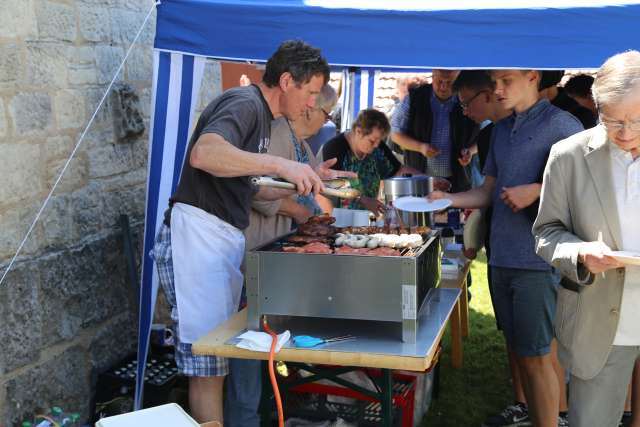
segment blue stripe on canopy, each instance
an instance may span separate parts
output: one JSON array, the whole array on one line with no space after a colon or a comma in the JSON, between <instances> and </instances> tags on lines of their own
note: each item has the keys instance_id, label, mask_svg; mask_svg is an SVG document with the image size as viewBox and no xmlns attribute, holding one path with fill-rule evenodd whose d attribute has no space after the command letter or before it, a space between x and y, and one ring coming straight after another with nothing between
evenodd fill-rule
<instances>
[{"instance_id":1,"label":"blue stripe on canopy","mask_svg":"<svg viewBox=\"0 0 640 427\"><path fill-rule=\"evenodd\" d=\"M183 56L182 82L179 114L179 120L177 136L178 136L177 143L172 184L172 195L177 187L184 161L184 158L189 136L190 117L191 109L194 62L194 56Z\"/></svg>"},{"instance_id":2,"label":"blue stripe on canopy","mask_svg":"<svg viewBox=\"0 0 640 427\"><path fill-rule=\"evenodd\" d=\"M142 278L139 309L138 358L135 404L135 410L142 408L143 380L149 346L149 337L159 282L154 263L149 254L154 245L155 236L161 226L168 201L178 183L185 155L191 124L193 120L195 103L203 73L205 58L159 51L154 51L154 81L152 129L150 133L150 141L148 170L146 216L144 240Z\"/></svg>"},{"instance_id":3,"label":"blue stripe on canopy","mask_svg":"<svg viewBox=\"0 0 640 427\"><path fill-rule=\"evenodd\" d=\"M149 329L153 315L153 289L151 285L153 275L154 263L148 252L153 247L156 231L156 221L158 209L158 200L163 158L163 144L155 144L150 150L149 173L147 194L146 217L144 242L143 265L142 269L143 281L140 291L138 346L138 359L136 383L135 409L141 409L144 383L143 379L146 363L146 357L149 346ZM159 60L155 102L153 130L153 141L164 141L170 80L170 71L171 61L170 54L161 51Z\"/></svg>"},{"instance_id":4,"label":"blue stripe on canopy","mask_svg":"<svg viewBox=\"0 0 640 427\"><path fill-rule=\"evenodd\" d=\"M360 102L361 86L361 80L362 78L361 73L361 69L354 72L353 84L352 82L354 91L353 102L354 107L352 112L352 123L354 122L361 108Z\"/></svg>"},{"instance_id":5,"label":"blue stripe on canopy","mask_svg":"<svg viewBox=\"0 0 640 427\"><path fill-rule=\"evenodd\" d=\"M368 80L368 89L367 108L373 107L374 105L374 95L375 87L376 71L372 70L369 71Z\"/></svg>"}]
</instances>

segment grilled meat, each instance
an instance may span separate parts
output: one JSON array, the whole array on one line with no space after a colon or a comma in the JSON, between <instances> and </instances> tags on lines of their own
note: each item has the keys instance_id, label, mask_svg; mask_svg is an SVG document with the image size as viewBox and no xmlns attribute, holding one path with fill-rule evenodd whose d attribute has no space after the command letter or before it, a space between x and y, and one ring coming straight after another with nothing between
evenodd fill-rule
<instances>
[{"instance_id":1,"label":"grilled meat","mask_svg":"<svg viewBox=\"0 0 640 427\"><path fill-rule=\"evenodd\" d=\"M366 254L366 255L373 256L399 256L402 254L396 249L395 249L387 247L379 247L374 249L370 249Z\"/></svg>"},{"instance_id":2,"label":"grilled meat","mask_svg":"<svg viewBox=\"0 0 640 427\"><path fill-rule=\"evenodd\" d=\"M328 244L317 242L313 242L315 243L310 243L305 245L301 247L304 253L327 254L333 253L333 251Z\"/></svg>"},{"instance_id":3,"label":"grilled meat","mask_svg":"<svg viewBox=\"0 0 640 427\"><path fill-rule=\"evenodd\" d=\"M336 248L334 253L338 255L367 255L369 251L369 249L365 248L354 248L347 246L344 246Z\"/></svg>"},{"instance_id":4,"label":"grilled meat","mask_svg":"<svg viewBox=\"0 0 640 427\"><path fill-rule=\"evenodd\" d=\"M326 254L330 254L334 252L329 245L325 243L317 242L313 242L302 246L283 246L281 250L285 252L296 253L305 253Z\"/></svg>"},{"instance_id":5,"label":"grilled meat","mask_svg":"<svg viewBox=\"0 0 640 427\"><path fill-rule=\"evenodd\" d=\"M300 235L314 237L327 237L333 235L335 232L335 227L328 224L314 223L310 224L306 222L305 224L299 225L297 230L297 234Z\"/></svg>"},{"instance_id":6,"label":"grilled meat","mask_svg":"<svg viewBox=\"0 0 640 427\"><path fill-rule=\"evenodd\" d=\"M294 235L287 237L287 241L291 243L296 243L305 244L317 242L324 243L328 243L329 241L327 238L319 236Z\"/></svg>"},{"instance_id":7,"label":"grilled meat","mask_svg":"<svg viewBox=\"0 0 640 427\"><path fill-rule=\"evenodd\" d=\"M325 224L329 225L334 223L336 220L336 218L331 216L328 214L321 214L323 215L318 215L310 217L305 224Z\"/></svg>"}]
</instances>

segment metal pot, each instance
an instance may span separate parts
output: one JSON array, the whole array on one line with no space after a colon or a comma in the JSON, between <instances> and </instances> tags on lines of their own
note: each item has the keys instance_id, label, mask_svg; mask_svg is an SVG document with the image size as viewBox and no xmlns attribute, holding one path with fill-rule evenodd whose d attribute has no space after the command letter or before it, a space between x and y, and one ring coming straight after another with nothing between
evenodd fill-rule
<instances>
[{"instance_id":1,"label":"metal pot","mask_svg":"<svg viewBox=\"0 0 640 427\"><path fill-rule=\"evenodd\" d=\"M384 180L384 192L385 202L388 206L397 198L405 196L412 196L421 197L429 195L434 189L434 178L430 176L418 175L420 176L404 176L388 178ZM434 224L433 213L417 213L402 211L397 211L400 213L402 220L406 226L426 226L430 227Z\"/></svg>"}]
</instances>

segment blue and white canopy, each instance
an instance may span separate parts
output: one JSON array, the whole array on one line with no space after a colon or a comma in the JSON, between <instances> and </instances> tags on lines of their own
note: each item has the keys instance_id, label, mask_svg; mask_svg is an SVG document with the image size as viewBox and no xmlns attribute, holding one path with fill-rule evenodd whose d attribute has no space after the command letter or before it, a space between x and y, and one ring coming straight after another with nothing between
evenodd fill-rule
<instances>
[{"instance_id":1,"label":"blue and white canopy","mask_svg":"<svg viewBox=\"0 0 640 427\"><path fill-rule=\"evenodd\" d=\"M546 69L597 68L608 57L615 53L639 47L640 2L625 0L612 1L600 0L447 0L306 0L164 0L158 8L155 48L218 58L237 60L265 61L284 39L301 39L321 49L332 65L382 68L497 68L508 67Z\"/></svg>"},{"instance_id":2,"label":"blue and white canopy","mask_svg":"<svg viewBox=\"0 0 640 427\"><path fill-rule=\"evenodd\" d=\"M378 70L409 70L440 68L508 68L561 69L598 67L612 54L630 49L640 49L640 1L568 0L422 0L164 0L158 5L154 58L154 73L142 282L140 297L140 320L138 354L138 379L143 378L151 322L157 289L156 270L149 255L167 203L177 184L194 115L194 109L206 58L264 62L284 39L301 39L319 48L334 67L345 69L343 97L343 123L347 124L353 115L373 102L373 80ZM136 393L136 408L141 408L142 382L138 381Z\"/></svg>"}]
</instances>

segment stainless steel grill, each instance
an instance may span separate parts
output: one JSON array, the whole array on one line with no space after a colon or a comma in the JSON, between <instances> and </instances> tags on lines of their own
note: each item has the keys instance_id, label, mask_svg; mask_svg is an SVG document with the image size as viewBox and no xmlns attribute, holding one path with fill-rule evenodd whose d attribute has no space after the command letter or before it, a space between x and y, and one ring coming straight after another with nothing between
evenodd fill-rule
<instances>
[{"instance_id":1,"label":"stainless steel grill","mask_svg":"<svg viewBox=\"0 0 640 427\"><path fill-rule=\"evenodd\" d=\"M288 253L281 250L283 243L289 235L284 236L250 251L246 259L246 275L249 328L259 329L261 315L299 316L321 318L352 319L393 322L398 323L402 341L413 344L416 339L416 323L417 315L429 289L437 286L440 276L439 256L440 252L439 233L431 231L421 246L403 251L401 256L382 256Z\"/></svg>"}]
</instances>

